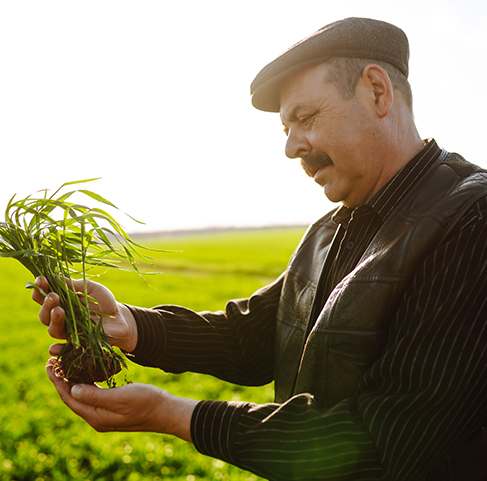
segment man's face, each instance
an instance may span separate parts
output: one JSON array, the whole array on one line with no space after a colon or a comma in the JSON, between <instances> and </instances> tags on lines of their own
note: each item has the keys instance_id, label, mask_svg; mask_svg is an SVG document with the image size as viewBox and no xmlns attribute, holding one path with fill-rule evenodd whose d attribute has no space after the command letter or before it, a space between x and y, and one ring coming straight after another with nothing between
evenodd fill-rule
<instances>
[{"instance_id":1,"label":"man's face","mask_svg":"<svg viewBox=\"0 0 487 481\"><path fill-rule=\"evenodd\" d=\"M376 119L375 110L371 105L373 98L370 91L359 81L355 95L352 99L346 101L333 84L325 82L327 68L326 64L320 64L298 72L285 82L280 91L280 116L287 136L286 155L291 158L301 158L301 163L306 173L324 188L325 194L332 202L340 202L349 207L355 207L366 201L381 187L379 180L383 167L375 155L374 144L380 139Z\"/></svg>"}]
</instances>

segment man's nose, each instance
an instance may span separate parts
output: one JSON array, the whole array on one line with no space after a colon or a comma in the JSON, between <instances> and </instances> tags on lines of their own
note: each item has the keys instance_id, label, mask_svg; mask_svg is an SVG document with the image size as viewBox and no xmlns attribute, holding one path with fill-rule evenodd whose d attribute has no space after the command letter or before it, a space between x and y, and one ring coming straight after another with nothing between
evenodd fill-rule
<instances>
[{"instance_id":1,"label":"man's nose","mask_svg":"<svg viewBox=\"0 0 487 481\"><path fill-rule=\"evenodd\" d=\"M289 158L298 158L307 153L311 151L311 147L306 138L300 130L302 129L291 128L289 130L285 148L285 155Z\"/></svg>"}]
</instances>

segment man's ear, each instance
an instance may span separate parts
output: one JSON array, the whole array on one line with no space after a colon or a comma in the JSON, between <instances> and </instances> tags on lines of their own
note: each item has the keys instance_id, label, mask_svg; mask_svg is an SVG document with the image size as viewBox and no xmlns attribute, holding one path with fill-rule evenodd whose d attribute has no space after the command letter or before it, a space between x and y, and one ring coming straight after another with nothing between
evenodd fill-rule
<instances>
[{"instance_id":1,"label":"man's ear","mask_svg":"<svg viewBox=\"0 0 487 481\"><path fill-rule=\"evenodd\" d=\"M383 68L375 64L369 64L364 68L361 79L368 90L370 94L370 98L373 103L380 118L383 118L387 116L393 103L394 97L392 84L388 74Z\"/></svg>"}]
</instances>

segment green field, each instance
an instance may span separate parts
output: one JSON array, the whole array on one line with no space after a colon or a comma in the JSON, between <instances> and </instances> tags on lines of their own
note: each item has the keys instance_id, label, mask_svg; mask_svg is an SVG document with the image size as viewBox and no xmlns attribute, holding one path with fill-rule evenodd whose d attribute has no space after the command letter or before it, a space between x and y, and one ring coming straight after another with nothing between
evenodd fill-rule
<instances>
[{"instance_id":1,"label":"green field","mask_svg":"<svg viewBox=\"0 0 487 481\"><path fill-rule=\"evenodd\" d=\"M138 481L171 479L188 481L203 480L256 480L261 478L219 461L199 454L193 446L170 436L148 433L98 433L66 408L57 395L44 370L50 344L54 342L38 320L37 307L30 299L31 292L24 289L26 281L31 281L30 274L17 261L0 258L0 480L5 481L58 481L69 480L112 481L119 480ZM181 304L196 310L221 310L228 299L244 297L273 280L284 270L291 254L304 233L304 227L224 232L169 238L140 240L145 244L179 252L163 253L155 255L155 269L164 274L147 277L150 287L135 274L118 271L107 272L99 280L113 291L117 299L125 303L148 307L164 303ZM130 381L154 384L177 395L198 399L247 400L259 403L273 401L273 385L256 388L242 388L206 376L190 373L174 375L130 364L128 377Z\"/></svg>"}]
</instances>

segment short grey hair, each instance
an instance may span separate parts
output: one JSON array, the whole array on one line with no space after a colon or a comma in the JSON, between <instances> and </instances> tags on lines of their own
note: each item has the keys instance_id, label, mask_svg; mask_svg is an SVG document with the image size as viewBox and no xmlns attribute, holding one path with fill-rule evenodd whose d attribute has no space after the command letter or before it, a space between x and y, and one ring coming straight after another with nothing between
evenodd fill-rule
<instances>
[{"instance_id":1,"label":"short grey hair","mask_svg":"<svg viewBox=\"0 0 487 481\"><path fill-rule=\"evenodd\" d=\"M376 64L383 68L388 74L394 89L400 92L406 105L412 114L413 109L412 92L411 87L406 77L398 68L387 62L361 58L334 57L327 61L328 69L326 81L334 84L345 99L350 99L354 96L356 87L365 67L370 64Z\"/></svg>"}]
</instances>

